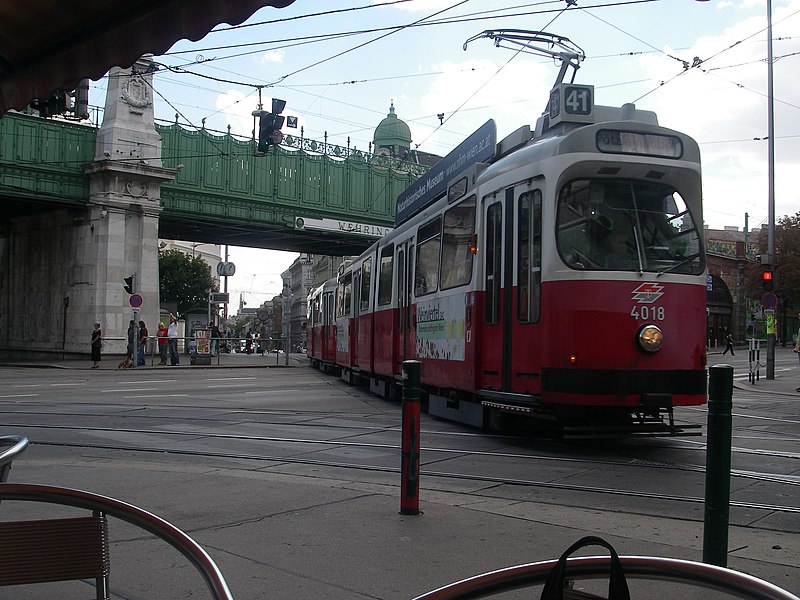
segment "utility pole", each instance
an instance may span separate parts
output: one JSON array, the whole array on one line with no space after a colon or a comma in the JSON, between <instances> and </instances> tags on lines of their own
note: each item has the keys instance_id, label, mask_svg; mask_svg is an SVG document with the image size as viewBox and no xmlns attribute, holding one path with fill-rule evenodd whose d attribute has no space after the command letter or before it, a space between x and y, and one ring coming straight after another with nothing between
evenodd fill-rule
<instances>
[{"instance_id":1,"label":"utility pole","mask_svg":"<svg viewBox=\"0 0 800 600\"><path fill-rule=\"evenodd\" d=\"M285 283L283 289L283 321L284 345L285 365L289 365L290 335L290 306L292 294L288 283Z\"/></svg>"},{"instance_id":2,"label":"utility pole","mask_svg":"<svg viewBox=\"0 0 800 600\"><path fill-rule=\"evenodd\" d=\"M772 17L771 0L767 0L767 16L768 26L767 30L768 78L767 84L768 90L768 217L768 266L773 272L776 264L775 249L775 198L774 165L775 157L774 152L774 125L773 68ZM767 380L775 380L775 351L776 335L773 319L773 327L767 330L767 345L766 376Z\"/></svg>"}]
</instances>

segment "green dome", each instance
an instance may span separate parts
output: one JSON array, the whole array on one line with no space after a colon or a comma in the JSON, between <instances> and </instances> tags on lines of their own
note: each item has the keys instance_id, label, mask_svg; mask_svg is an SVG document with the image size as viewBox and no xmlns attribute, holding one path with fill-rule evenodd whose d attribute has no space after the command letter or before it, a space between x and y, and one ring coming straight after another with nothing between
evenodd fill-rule
<instances>
[{"instance_id":1,"label":"green dome","mask_svg":"<svg viewBox=\"0 0 800 600\"><path fill-rule=\"evenodd\" d=\"M378 152L382 148L386 148L390 150L391 154L397 155L402 150L409 150L412 139L410 130L407 124L396 116L394 107L392 102L387 117L382 120L375 130L373 140L374 152Z\"/></svg>"}]
</instances>

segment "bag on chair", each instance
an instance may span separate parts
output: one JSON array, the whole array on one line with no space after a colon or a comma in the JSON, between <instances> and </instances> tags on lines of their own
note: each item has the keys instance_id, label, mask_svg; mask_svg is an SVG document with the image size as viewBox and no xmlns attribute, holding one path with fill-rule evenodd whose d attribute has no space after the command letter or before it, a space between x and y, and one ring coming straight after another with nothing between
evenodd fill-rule
<instances>
[{"instance_id":1,"label":"bag on chair","mask_svg":"<svg viewBox=\"0 0 800 600\"><path fill-rule=\"evenodd\" d=\"M567 549L560 557L548 576L541 595L541 600L562 600L597 599L601 597L589 593L567 588L565 590L566 568L567 558L576 551L586 546L599 545L609 550L611 557L608 600L630 600L629 590L619 557L611 544L596 536L588 536L579 540Z\"/></svg>"}]
</instances>

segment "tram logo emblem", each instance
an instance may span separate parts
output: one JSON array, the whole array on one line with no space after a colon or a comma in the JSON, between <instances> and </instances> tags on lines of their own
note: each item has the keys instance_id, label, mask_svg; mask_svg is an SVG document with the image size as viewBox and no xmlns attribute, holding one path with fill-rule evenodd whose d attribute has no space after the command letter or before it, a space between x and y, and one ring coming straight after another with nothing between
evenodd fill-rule
<instances>
[{"instance_id":1,"label":"tram logo emblem","mask_svg":"<svg viewBox=\"0 0 800 600\"><path fill-rule=\"evenodd\" d=\"M655 283L643 283L632 291L632 300L633 300L639 303L653 303L664 295L663 289L663 285Z\"/></svg>"}]
</instances>

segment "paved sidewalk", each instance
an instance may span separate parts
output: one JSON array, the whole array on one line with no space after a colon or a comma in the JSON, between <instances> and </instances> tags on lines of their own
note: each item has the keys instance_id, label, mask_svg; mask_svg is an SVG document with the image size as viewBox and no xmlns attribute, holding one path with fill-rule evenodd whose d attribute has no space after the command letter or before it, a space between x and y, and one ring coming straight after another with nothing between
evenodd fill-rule
<instances>
[{"instance_id":1,"label":"paved sidewalk","mask_svg":"<svg viewBox=\"0 0 800 600\"><path fill-rule=\"evenodd\" d=\"M775 352L775 360L774 379L767 379L766 360L766 350L762 348L758 362L753 383L749 382L750 365L748 348L736 348L736 355L722 355L722 351L715 351L709 352L708 359L709 366L727 364L734 367L734 387L738 389L768 394L791 395L800 398L800 394L797 390L800 386L800 362L797 354L792 352L791 347L776 347Z\"/></svg>"},{"instance_id":2,"label":"paved sidewalk","mask_svg":"<svg viewBox=\"0 0 800 600\"><path fill-rule=\"evenodd\" d=\"M190 355L184 353L180 355L180 364L174 367L168 365L160 366L158 355L148 356L144 366L137 366L133 369L152 369L167 370L175 368L224 368L295 367L308 365L308 359L305 354L297 353L290 353L288 358L282 353L263 354L225 353L215 356L205 357L209 364L202 364L198 361L193 362ZM61 360L61 355L57 353L49 357L0 361L0 366L11 366L37 368L91 369L92 363L88 356L83 360L69 357ZM116 355L111 356L104 356L100 363L100 370L117 370L123 357Z\"/></svg>"}]
</instances>

